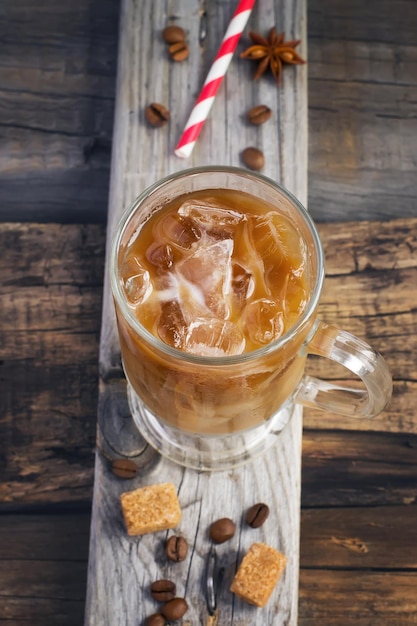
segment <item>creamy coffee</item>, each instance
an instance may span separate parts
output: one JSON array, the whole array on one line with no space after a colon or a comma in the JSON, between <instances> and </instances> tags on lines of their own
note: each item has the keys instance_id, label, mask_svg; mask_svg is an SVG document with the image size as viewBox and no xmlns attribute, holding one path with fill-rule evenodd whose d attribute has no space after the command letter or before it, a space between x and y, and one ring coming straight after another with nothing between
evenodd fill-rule
<instances>
[{"instance_id":1,"label":"creamy coffee","mask_svg":"<svg viewBox=\"0 0 417 626\"><path fill-rule=\"evenodd\" d=\"M282 350L270 353L247 363L223 364L222 358L248 354L272 344L292 328L304 310L310 297L309 261L305 242L297 229L278 208L252 195L234 190L209 189L181 195L152 211L144 223L138 225L119 251L119 278L127 304L140 324L156 338L172 348L194 356L217 358L216 367L176 359L154 350L118 315L119 330L124 368L130 383L149 409L161 419L184 430L209 434L228 433L247 429L268 419L294 391L303 374L305 355L299 350L308 332L307 327L286 343Z\"/></svg>"},{"instance_id":2,"label":"creamy coffee","mask_svg":"<svg viewBox=\"0 0 417 626\"><path fill-rule=\"evenodd\" d=\"M229 469L250 460L273 445L301 405L349 417L375 417L384 409L391 395L392 379L383 358L361 339L316 318L324 277L324 253L317 228L299 201L275 181L242 169L222 166L191 168L168 176L145 189L126 212L116 230L109 258L110 281L115 305L128 402L133 419L144 439L164 456L184 466L200 470ZM324 358L346 368L362 385L324 380L304 373L308 354ZM105 356L113 364L119 354L112 333L108 331Z\"/></svg>"},{"instance_id":3,"label":"creamy coffee","mask_svg":"<svg viewBox=\"0 0 417 626\"><path fill-rule=\"evenodd\" d=\"M292 326L304 309L307 301L306 250L301 236L284 215L250 195L229 190L207 190L179 197L149 218L126 248L120 261L120 273L127 300L134 309L137 320L154 335L169 345L189 353L211 356L237 355L257 349L279 338Z\"/></svg>"}]
</instances>

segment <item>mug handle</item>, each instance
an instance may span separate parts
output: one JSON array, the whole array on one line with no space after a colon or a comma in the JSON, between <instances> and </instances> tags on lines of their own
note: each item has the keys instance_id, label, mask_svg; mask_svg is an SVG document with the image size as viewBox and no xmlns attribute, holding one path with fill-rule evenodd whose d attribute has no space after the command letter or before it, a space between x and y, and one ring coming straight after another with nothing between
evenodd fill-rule
<instances>
[{"instance_id":1,"label":"mug handle","mask_svg":"<svg viewBox=\"0 0 417 626\"><path fill-rule=\"evenodd\" d=\"M382 356L370 347L367 343L353 335L334 326L318 321L316 331L307 347L308 354L322 356L342 365L360 378L365 388L358 389L345 385L338 385L307 375L302 379L296 395L296 402L306 406L316 408L354 418L374 418L385 409L390 400L392 392L392 378L385 361Z\"/></svg>"}]
</instances>

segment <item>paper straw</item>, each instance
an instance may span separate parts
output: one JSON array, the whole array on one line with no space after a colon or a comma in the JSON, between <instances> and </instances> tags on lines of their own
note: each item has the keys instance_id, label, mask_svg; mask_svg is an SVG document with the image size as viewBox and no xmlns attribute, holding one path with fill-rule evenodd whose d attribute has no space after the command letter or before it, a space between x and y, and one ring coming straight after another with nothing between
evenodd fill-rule
<instances>
[{"instance_id":1,"label":"paper straw","mask_svg":"<svg viewBox=\"0 0 417 626\"><path fill-rule=\"evenodd\" d=\"M188 120L186 124L182 135L175 149L175 155L181 158L188 158L191 154L195 143L207 118L217 92L228 68L241 35L245 27L253 7L255 0L240 0L228 27L215 58Z\"/></svg>"}]
</instances>

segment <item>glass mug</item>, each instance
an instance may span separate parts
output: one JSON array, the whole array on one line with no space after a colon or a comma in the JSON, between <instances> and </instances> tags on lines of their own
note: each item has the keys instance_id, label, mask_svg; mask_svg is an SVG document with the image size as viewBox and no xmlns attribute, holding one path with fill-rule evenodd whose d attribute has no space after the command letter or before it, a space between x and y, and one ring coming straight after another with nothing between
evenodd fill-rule
<instances>
[{"instance_id":1,"label":"glass mug","mask_svg":"<svg viewBox=\"0 0 417 626\"><path fill-rule=\"evenodd\" d=\"M236 168L221 166L189 169L169 176L145 190L122 217L113 240L110 261L111 284L115 305L123 365L127 380L129 406L134 420L142 436L164 456L182 465L201 470L221 470L239 465L269 447L291 418L297 404L316 408L351 417L373 418L385 408L391 396L392 380L384 359L363 341L348 333L317 319L317 310L324 278L324 259L322 246L313 220L295 197L275 182L260 175ZM191 353L178 346L176 323L178 311L174 312L169 289L163 295L173 316L162 323L160 333L149 330L155 319L151 309L146 324L138 320L138 309L149 296L149 272L155 262L160 281L161 265L170 266L171 258L161 258L161 246L157 247L156 259L145 269L139 260L149 256L145 239L146 226L179 199L184 203L182 223L187 222L188 233L177 233L177 221L167 221L164 236L174 233L176 240L162 250L181 255L200 243L201 228L213 202L224 203L226 213L214 217L217 230L224 228L226 233L214 232L214 240L199 254L199 268L212 284L223 265L227 274L231 256L227 241L230 224L241 219L234 209L228 212L229 204L242 201L242 213L261 206L261 213L284 221L284 231L289 233L285 246L296 259L302 253L303 282L294 283L292 288L300 313L288 315L287 326L268 340L268 334L257 330L258 310L248 318L244 303L237 325L244 317L250 335L261 336L261 344L241 353L240 334L235 346L235 329L229 334L229 322L224 311L219 315L224 319L212 322L210 333L221 325L221 339L212 340L217 349ZM308 354L319 355L341 364L362 380L361 388L333 384L304 374ZM201 327L201 317L191 321L186 336L192 336L197 326L199 337L208 331ZM210 198L208 206L200 210L201 194ZM244 285L247 290L251 279L246 271ZM271 325L276 327L281 314L276 314ZM291 281L300 272L292 268ZM160 339L167 332L172 342ZM219 349L225 343L232 348L226 351ZM274 309L274 303L268 302L267 307Z\"/></svg>"}]
</instances>

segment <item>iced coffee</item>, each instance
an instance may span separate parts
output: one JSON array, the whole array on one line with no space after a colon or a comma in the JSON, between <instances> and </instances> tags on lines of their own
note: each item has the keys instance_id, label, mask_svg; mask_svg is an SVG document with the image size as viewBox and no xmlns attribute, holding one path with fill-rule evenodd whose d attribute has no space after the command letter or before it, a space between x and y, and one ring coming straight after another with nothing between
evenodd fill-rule
<instances>
[{"instance_id":1,"label":"iced coffee","mask_svg":"<svg viewBox=\"0 0 417 626\"><path fill-rule=\"evenodd\" d=\"M315 279L312 275L308 247L300 230L279 207L245 192L231 189L204 189L183 194L154 209L146 219L138 223L118 250L118 278L130 316L137 321L130 324L116 303L123 364L128 381L149 411L163 421L182 430L204 434L236 433L258 425L271 418L292 395L303 375L305 356L303 344L314 321L314 315L292 335L292 330L302 316L310 299ZM283 346L277 351L276 346L284 337Z\"/></svg>"}]
</instances>

